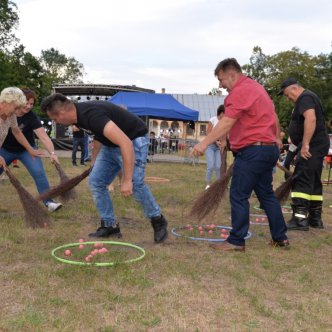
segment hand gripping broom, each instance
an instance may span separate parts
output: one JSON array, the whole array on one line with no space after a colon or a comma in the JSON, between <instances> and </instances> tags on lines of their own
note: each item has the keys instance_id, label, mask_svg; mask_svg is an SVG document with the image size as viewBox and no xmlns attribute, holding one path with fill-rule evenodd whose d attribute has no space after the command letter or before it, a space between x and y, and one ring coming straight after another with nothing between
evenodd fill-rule
<instances>
[{"instance_id":1,"label":"hand gripping broom","mask_svg":"<svg viewBox=\"0 0 332 332\"><path fill-rule=\"evenodd\" d=\"M275 191L275 195L279 202L283 202L287 200L291 191L293 182L296 177L297 176L294 176L293 172L290 171L278 162L277 162L276 166L283 171L289 176L286 181L281 184Z\"/></svg>"}]
</instances>

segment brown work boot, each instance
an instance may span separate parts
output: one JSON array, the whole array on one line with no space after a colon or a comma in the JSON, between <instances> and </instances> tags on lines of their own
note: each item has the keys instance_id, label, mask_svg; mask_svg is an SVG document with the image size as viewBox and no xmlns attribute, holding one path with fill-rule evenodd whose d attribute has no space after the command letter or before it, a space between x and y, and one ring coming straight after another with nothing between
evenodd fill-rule
<instances>
[{"instance_id":1,"label":"brown work boot","mask_svg":"<svg viewBox=\"0 0 332 332\"><path fill-rule=\"evenodd\" d=\"M234 245L228 242L225 242L221 244L211 244L210 247L215 250L224 251L235 251L244 252L245 250L245 246L242 246Z\"/></svg>"}]
</instances>

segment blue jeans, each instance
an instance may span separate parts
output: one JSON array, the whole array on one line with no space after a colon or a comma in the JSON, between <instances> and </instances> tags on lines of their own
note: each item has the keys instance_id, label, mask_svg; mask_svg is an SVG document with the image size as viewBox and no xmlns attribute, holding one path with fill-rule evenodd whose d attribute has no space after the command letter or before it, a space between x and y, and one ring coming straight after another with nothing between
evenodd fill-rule
<instances>
[{"instance_id":1,"label":"blue jeans","mask_svg":"<svg viewBox=\"0 0 332 332\"><path fill-rule=\"evenodd\" d=\"M277 146L250 146L240 150L237 154L234 163L233 174L230 192L231 211L232 221L232 229L228 238L228 242L235 245L245 245L244 237L246 236L249 229L249 198L253 190L254 190L260 202L261 206L265 211L268 219L272 239L276 241L281 241L287 239L286 232L286 227L280 204L274 194L272 186L272 171L278 159L279 152Z\"/></svg>"},{"instance_id":2,"label":"blue jeans","mask_svg":"<svg viewBox=\"0 0 332 332\"><path fill-rule=\"evenodd\" d=\"M122 161L120 148L116 147L110 147L102 145L97 157L94 165L89 177L89 184L95 204L102 220L103 220L106 226L110 226L116 223L112 201L108 190L108 186L114 179L122 168ZM146 136L137 138L133 140L133 144L135 153L135 163L133 175L133 195L135 199L143 208L145 216L149 218L160 216L161 211L152 194L147 186L144 182L145 170L148 152L149 140L148 136Z\"/></svg>"},{"instance_id":3,"label":"blue jeans","mask_svg":"<svg viewBox=\"0 0 332 332\"><path fill-rule=\"evenodd\" d=\"M220 179L221 158L221 155L220 150L216 144L212 144L207 147L205 154L206 154L207 169L206 170L206 183L210 183L211 181L212 175L214 170L215 170L217 179Z\"/></svg>"},{"instance_id":4,"label":"blue jeans","mask_svg":"<svg viewBox=\"0 0 332 332\"><path fill-rule=\"evenodd\" d=\"M4 148L0 148L0 154L5 160L7 165L11 165L12 161L16 159L21 161L27 169L34 181L36 185L37 189L40 194L50 189L49 183L44 170L42 160L38 157L32 158L30 154L26 151L20 152L10 152ZM45 205L50 202L53 202L53 200L50 199L43 201ZM2 174L3 170L1 167L0 174Z\"/></svg>"},{"instance_id":5,"label":"blue jeans","mask_svg":"<svg viewBox=\"0 0 332 332\"><path fill-rule=\"evenodd\" d=\"M80 163L81 165L84 164L85 156L85 146L84 137L80 138L81 137L73 137L73 141L72 158L72 164L75 165L76 165L76 154L79 146L81 149L81 154Z\"/></svg>"}]
</instances>

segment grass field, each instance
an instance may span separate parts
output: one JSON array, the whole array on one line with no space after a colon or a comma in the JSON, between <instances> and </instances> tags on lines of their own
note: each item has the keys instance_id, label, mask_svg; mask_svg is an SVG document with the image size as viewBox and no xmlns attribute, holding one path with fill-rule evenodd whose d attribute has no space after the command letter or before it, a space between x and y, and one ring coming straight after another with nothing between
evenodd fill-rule
<instances>
[{"instance_id":1,"label":"grass field","mask_svg":"<svg viewBox=\"0 0 332 332\"><path fill-rule=\"evenodd\" d=\"M54 224L50 228L33 230L24 226L24 216L18 196L9 181L1 181L0 186L1 197L0 214L0 280L1 292L0 331L98 331L102 332L119 331L332 331L332 209L328 207L332 202L332 186L325 187L324 215L325 229L289 233L291 250L282 250L266 246L270 238L267 226L251 225L253 236L247 242L246 253L220 253L212 251L207 243L177 238L170 234L166 243L158 245L153 243L152 228L133 199L123 199L117 187L114 193L114 204L123 235L122 241L137 244L146 250L146 258L133 264L110 267L77 266L64 264L55 260L51 255L52 249L66 243L76 242L80 237L88 241L87 234L99 226L99 220L85 179L77 188L78 198L50 216ZM169 228L196 222L185 217L191 201L204 187L205 165L198 165L153 163L147 166L147 176L165 177L171 180L167 183L151 183L150 187L169 222ZM201 223L212 223L229 226L230 207L227 198L216 215ZM36 189L26 170L22 167L12 171L32 194L36 194ZM71 168L69 159L63 159L61 163L69 176L77 175L83 168ZM45 161L46 168L50 181L53 185L59 182L55 168ZM282 175L278 169L276 186ZM258 203L252 197L252 206Z\"/></svg>"}]
</instances>

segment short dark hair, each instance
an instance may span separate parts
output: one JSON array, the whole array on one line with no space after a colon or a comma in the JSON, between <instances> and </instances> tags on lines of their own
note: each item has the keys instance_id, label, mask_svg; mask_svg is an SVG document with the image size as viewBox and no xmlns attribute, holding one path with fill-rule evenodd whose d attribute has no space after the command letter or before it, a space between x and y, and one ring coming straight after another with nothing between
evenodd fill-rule
<instances>
[{"instance_id":1,"label":"short dark hair","mask_svg":"<svg viewBox=\"0 0 332 332\"><path fill-rule=\"evenodd\" d=\"M220 114L225 112L225 109L223 104L222 104L218 107L217 112L217 116L221 115Z\"/></svg>"},{"instance_id":2,"label":"short dark hair","mask_svg":"<svg viewBox=\"0 0 332 332\"><path fill-rule=\"evenodd\" d=\"M42 112L44 113L51 112L58 108L72 104L74 103L68 99L65 95L59 93L55 93L55 94L49 96L43 99L40 106Z\"/></svg>"},{"instance_id":3,"label":"short dark hair","mask_svg":"<svg viewBox=\"0 0 332 332\"><path fill-rule=\"evenodd\" d=\"M227 58L218 63L217 68L216 66L214 73L216 77L220 71L225 71L229 69L232 69L238 72L242 73L242 71L241 67L235 58Z\"/></svg>"}]
</instances>

